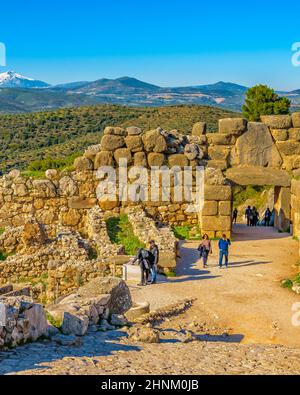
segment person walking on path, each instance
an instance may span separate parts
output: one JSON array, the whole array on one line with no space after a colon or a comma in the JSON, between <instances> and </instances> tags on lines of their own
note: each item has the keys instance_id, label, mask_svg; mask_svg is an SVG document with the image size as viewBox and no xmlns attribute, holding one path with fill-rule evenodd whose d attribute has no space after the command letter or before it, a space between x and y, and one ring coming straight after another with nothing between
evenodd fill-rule
<instances>
[{"instance_id":1,"label":"person walking on path","mask_svg":"<svg viewBox=\"0 0 300 395\"><path fill-rule=\"evenodd\" d=\"M255 208L257 207L253 207L252 211L253 213L253 224L252 226L256 227L258 225L259 219L259 214L257 209Z\"/></svg>"},{"instance_id":2,"label":"person walking on path","mask_svg":"<svg viewBox=\"0 0 300 395\"><path fill-rule=\"evenodd\" d=\"M247 226L251 226L251 219L253 215L252 211L250 206L248 206L247 210L246 208L245 216L247 220Z\"/></svg>"},{"instance_id":3,"label":"person walking on path","mask_svg":"<svg viewBox=\"0 0 300 395\"><path fill-rule=\"evenodd\" d=\"M212 254L212 245L208 235L206 233L203 237L202 243L199 245L198 250L200 253L200 258L202 258L203 262L203 267L206 268L208 267L207 262L208 264L208 260L209 254Z\"/></svg>"},{"instance_id":4,"label":"person walking on path","mask_svg":"<svg viewBox=\"0 0 300 395\"><path fill-rule=\"evenodd\" d=\"M231 244L231 242L227 237L224 233L222 237L219 241L219 245L218 243L220 253L219 260L219 266L221 270L223 266L223 261L225 257L225 264L226 268L228 268L229 258L229 248Z\"/></svg>"},{"instance_id":5,"label":"person walking on path","mask_svg":"<svg viewBox=\"0 0 300 395\"><path fill-rule=\"evenodd\" d=\"M151 266L149 257L150 257L151 252L146 250L142 248L140 249L139 249L135 258L133 258L132 263L133 264L137 261L138 261L141 271L141 280L140 284L137 285L140 286L146 286L150 273L150 268Z\"/></svg>"},{"instance_id":6,"label":"person walking on path","mask_svg":"<svg viewBox=\"0 0 300 395\"><path fill-rule=\"evenodd\" d=\"M158 264L159 260L159 249L154 240L151 240L150 243L150 253L153 255L154 259L153 264L152 264L150 269L151 273L151 282L152 284L156 284L157 282Z\"/></svg>"},{"instance_id":7,"label":"person walking on path","mask_svg":"<svg viewBox=\"0 0 300 395\"><path fill-rule=\"evenodd\" d=\"M264 216L264 223L266 227L269 227L270 225L272 214L272 213L268 207L267 209Z\"/></svg>"},{"instance_id":8,"label":"person walking on path","mask_svg":"<svg viewBox=\"0 0 300 395\"><path fill-rule=\"evenodd\" d=\"M235 224L237 223L238 211L236 207L233 212L232 223Z\"/></svg>"}]
</instances>

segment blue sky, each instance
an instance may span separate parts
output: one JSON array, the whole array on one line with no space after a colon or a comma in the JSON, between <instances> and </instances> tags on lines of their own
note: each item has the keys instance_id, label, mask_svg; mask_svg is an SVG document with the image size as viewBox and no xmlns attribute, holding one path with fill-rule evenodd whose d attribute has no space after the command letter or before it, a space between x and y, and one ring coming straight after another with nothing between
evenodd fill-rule
<instances>
[{"instance_id":1,"label":"blue sky","mask_svg":"<svg viewBox=\"0 0 300 395\"><path fill-rule=\"evenodd\" d=\"M0 35L0 42L5 43L7 50L7 68L0 68L0 72L8 69L52 83L86 80L93 80L104 77L113 78L127 75L164 86L178 86L211 83L221 80L250 85L258 83L266 83L277 89L300 89L300 68L293 67L291 61L291 45L300 40L300 1L254 0L249 3L230 0L225 1L167 0L156 1L118 0L103 1L97 0L74 1L60 0L43 1L29 0L1 4Z\"/></svg>"}]
</instances>

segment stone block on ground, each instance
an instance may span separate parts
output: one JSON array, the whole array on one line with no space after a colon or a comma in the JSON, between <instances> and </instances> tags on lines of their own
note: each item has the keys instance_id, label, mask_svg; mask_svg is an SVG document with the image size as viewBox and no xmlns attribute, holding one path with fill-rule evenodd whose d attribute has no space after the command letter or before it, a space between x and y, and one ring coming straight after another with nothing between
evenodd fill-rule
<instances>
[{"instance_id":1,"label":"stone block on ground","mask_svg":"<svg viewBox=\"0 0 300 395\"><path fill-rule=\"evenodd\" d=\"M95 279L91 281L87 284L79 289L77 293L82 297L96 297L97 295L110 294L111 296L108 306L112 314L123 314L132 306L132 302L130 292L128 287L124 281L118 278L111 277L107 277L103 278L101 277Z\"/></svg>"}]
</instances>

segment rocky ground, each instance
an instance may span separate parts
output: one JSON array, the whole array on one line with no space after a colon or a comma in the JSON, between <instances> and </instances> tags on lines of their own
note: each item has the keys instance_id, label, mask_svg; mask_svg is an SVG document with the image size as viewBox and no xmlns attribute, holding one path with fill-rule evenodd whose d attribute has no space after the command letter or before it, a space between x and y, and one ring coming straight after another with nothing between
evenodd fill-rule
<instances>
[{"instance_id":1,"label":"rocky ground","mask_svg":"<svg viewBox=\"0 0 300 395\"><path fill-rule=\"evenodd\" d=\"M191 311L166 319L162 323L154 325L161 339L160 344L150 344L132 341L128 336L126 329L104 333L100 332L91 332L82 340L82 344L78 346L60 346L46 341L28 345L8 352L0 354L0 374L51 375L69 375L146 374L272 374L300 374L300 350L276 345L250 345L240 344L240 337L231 333L232 330L214 326L213 322L203 321L199 322L196 318L190 323ZM153 330L148 323L146 330Z\"/></svg>"},{"instance_id":2,"label":"rocky ground","mask_svg":"<svg viewBox=\"0 0 300 395\"><path fill-rule=\"evenodd\" d=\"M300 374L300 344L299 327L294 327L291 322L293 303L299 301L299 296L280 287L280 280L298 269L291 266L297 261L297 244L289 236L277 233L272 229L249 230L241 227L234 236L234 241L231 252L231 265L229 269L220 271L216 265L216 245L208 270L202 270L195 251L195 243L183 245L178 278L166 280L158 285L143 288L131 287L133 298L136 302L143 301L150 301L152 309L158 312L132 328L106 332L98 332L96 326L89 330L88 335L81 340L81 344L62 346L54 342L44 341L24 346L8 352L0 352L0 374L24 374L28 375L59 374L73 375L140 374ZM188 307L183 309L170 309L170 305L178 305L186 298L192 300ZM160 337L160 343L147 343L139 341L143 338L155 341Z\"/></svg>"}]
</instances>

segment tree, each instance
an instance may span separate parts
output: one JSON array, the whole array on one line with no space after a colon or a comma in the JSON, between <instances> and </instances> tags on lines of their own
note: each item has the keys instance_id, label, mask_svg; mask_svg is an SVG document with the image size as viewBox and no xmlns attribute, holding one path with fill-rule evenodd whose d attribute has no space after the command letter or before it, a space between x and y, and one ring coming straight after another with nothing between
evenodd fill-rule
<instances>
[{"instance_id":1,"label":"tree","mask_svg":"<svg viewBox=\"0 0 300 395\"><path fill-rule=\"evenodd\" d=\"M274 90L265 85L258 85L251 88L247 91L246 96L245 103L243 107L243 113L246 118L250 121L260 121L260 117L263 115L271 115L288 114L290 109L291 101L285 97L280 97L276 94Z\"/></svg>"}]
</instances>

